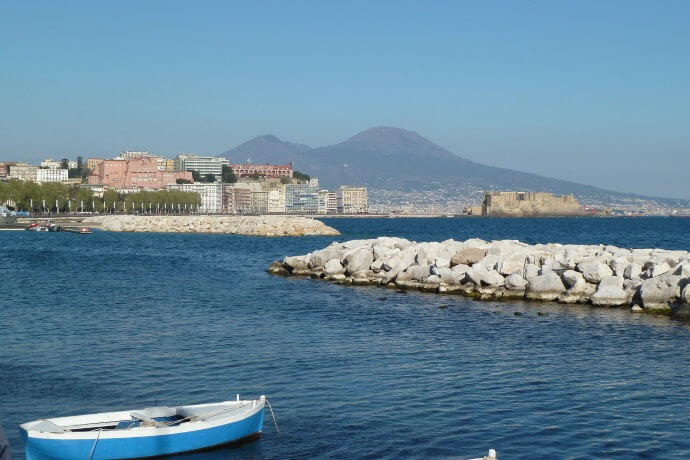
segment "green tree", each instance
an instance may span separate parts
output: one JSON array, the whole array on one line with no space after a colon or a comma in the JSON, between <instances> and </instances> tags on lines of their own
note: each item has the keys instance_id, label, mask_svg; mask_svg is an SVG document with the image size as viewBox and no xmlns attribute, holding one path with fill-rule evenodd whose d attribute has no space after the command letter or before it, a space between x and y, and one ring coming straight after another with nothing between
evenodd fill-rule
<instances>
[{"instance_id":1,"label":"green tree","mask_svg":"<svg viewBox=\"0 0 690 460\"><path fill-rule=\"evenodd\" d=\"M297 179L297 180L306 182L310 180L310 176L299 171L295 170L293 172L293 178Z\"/></svg>"},{"instance_id":2,"label":"green tree","mask_svg":"<svg viewBox=\"0 0 690 460\"><path fill-rule=\"evenodd\" d=\"M195 170L190 171L192 172L193 181L196 182L200 182L202 181L201 176L199 172Z\"/></svg>"},{"instance_id":3,"label":"green tree","mask_svg":"<svg viewBox=\"0 0 690 460\"><path fill-rule=\"evenodd\" d=\"M222 182L227 183L233 183L237 182L237 178L232 168L228 165L223 165L222 168Z\"/></svg>"},{"instance_id":4,"label":"green tree","mask_svg":"<svg viewBox=\"0 0 690 460\"><path fill-rule=\"evenodd\" d=\"M210 173L205 175L205 182L212 183L216 181L215 175Z\"/></svg>"},{"instance_id":5,"label":"green tree","mask_svg":"<svg viewBox=\"0 0 690 460\"><path fill-rule=\"evenodd\" d=\"M176 180L176 184L191 184L192 182L192 181L188 179L179 178L177 179Z\"/></svg>"},{"instance_id":6,"label":"green tree","mask_svg":"<svg viewBox=\"0 0 690 460\"><path fill-rule=\"evenodd\" d=\"M254 180L259 180L261 177L259 173L257 172L254 173L248 176L250 178Z\"/></svg>"},{"instance_id":7,"label":"green tree","mask_svg":"<svg viewBox=\"0 0 690 460\"><path fill-rule=\"evenodd\" d=\"M281 182L281 184L289 184L291 183L291 179L289 177L285 176L281 176L280 180Z\"/></svg>"},{"instance_id":8,"label":"green tree","mask_svg":"<svg viewBox=\"0 0 690 460\"><path fill-rule=\"evenodd\" d=\"M64 158L61 161L60 165L61 169L69 169L69 163L68 159Z\"/></svg>"}]
</instances>

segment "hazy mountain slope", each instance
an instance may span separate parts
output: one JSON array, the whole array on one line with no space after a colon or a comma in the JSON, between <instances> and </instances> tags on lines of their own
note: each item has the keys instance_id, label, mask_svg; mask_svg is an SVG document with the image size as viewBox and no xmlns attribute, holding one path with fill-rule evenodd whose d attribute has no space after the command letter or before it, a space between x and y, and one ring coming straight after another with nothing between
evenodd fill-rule
<instances>
[{"instance_id":1,"label":"hazy mountain slope","mask_svg":"<svg viewBox=\"0 0 690 460\"><path fill-rule=\"evenodd\" d=\"M249 156L254 164L266 162L284 164L294 161L295 169L320 178L322 186L332 189L344 184L362 184L372 188L391 189L413 189L438 188L443 185L462 186L472 186L484 189L495 189L548 191L560 194L572 193L582 196L634 196L576 183L549 178L505 168L489 166L459 157L413 132L394 127L376 127L360 133L338 144L311 149L307 146L281 141L273 136L260 136L222 154L234 162L245 162Z\"/></svg>"}]
</instances>

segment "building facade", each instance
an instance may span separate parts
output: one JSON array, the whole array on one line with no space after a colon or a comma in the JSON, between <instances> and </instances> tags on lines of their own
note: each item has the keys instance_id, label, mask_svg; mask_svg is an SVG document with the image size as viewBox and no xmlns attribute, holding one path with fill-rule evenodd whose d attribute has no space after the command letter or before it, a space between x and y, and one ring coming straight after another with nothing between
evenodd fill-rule
<instances>
[{"instance_id":1,"label":"building facade","mask_svg":"<svg viewBox=\"0 0 690 460\"><path fill-rule=\"evenodd\" d=\"M286 201L285 212L289 214L314 214L318 213L318 187L307 184L286 184L285 187Z\"/></svg>"},{"instance_id":2,"label":"building facade","mask_svg":"<svg viewBox=\"0 0 690 460\"><path fill-rule=\"evenodd\" d=\"M12 179L16 179L26 181L36 181L37 173L39 167L34 165L30 165L26 163L9 164L8 178Z\"/></svg>"},{"instance_id":3,"label":"building facade","mask_svg":"<svg viewBox=\"0 0 690 460\"><path fill-rule=\"evenodd\" d=\"M201 205L199 209L199 212L213 214L222 212L223 204L223 186L219 183L195 183L193 184L173 184L166 186L166 189L171 190L178 190L186 192L194 192L199 194L201 199Z\"/></svg>"},{"instance_id":4,"label":"building facade","mask_svg":"<svg viewBox=\"0 0 690 460\"><path fill-rule=\"evenodd\" d=\"M231 164L230 166L237 178L257 175L262 177L275 178L284 177L293 178L293 170L291 165L286 165L256 164L248 163L246 164Z\"/></svg>"},{"instance_id":5,"label":"building facade","mask_svg":"<svg viewBox=\"0 0 690 460\"><path fill-rule=\"evenodd\" d=\"M367 188L360 186L341 186L337 194L338 206L338 211L343 214L364 214L368 213L368 203Z\"/></svg>"},{"instance_id":6,"label":"building facade","mask_svg":"<svg viewBox=\"0 0 690 460\"><path fill-rule=\"evenodd\" d=\"M98 163L104 160L105 159L97 158L87 158L86 165L87 168L91 171L93 171L96 167Z\"/></svg>"},{"instance_id":7,"label":"building facade","mask_svg":"<svg viewBox=\"0 0 690 460\"><path fill-rule=\"evenodd\" d=\"M147 156L140 156L127 160L121 159L103 160L98 163L95 168L87 178L87 184L99 184L117 188L127 188L132 187L154 189L162 189L171 184L175 184L178 179L193 181L192 172L178 171L162 171L158 169L157 159Z\"/></svg>"},{"instance_id":8,"label":"building facade","mask_svg":"<svg viewBox=\"0 0 690 460\"><path fill-rule=\"evenodd\" d=\"M318 205L318 214L335 214L338 212L337 203L337 194L333 192L326 190L319 190L318 194L319 198Z\"/></svg>"},{"instance_id":9,"label":"building facade","mask_svg":"<svg viewBox=\"0 0 690 460\"><path fill-rule=\"evenodd\" d=\"M176 156L174 163L176 170L185 171L197 171L202 177L212 173L219 181L222 175L222 166L229 164L228 160L224 158L208 156L201 156L190 154L181 154Z\"/></svg>"},{"instance_id":10,"label":"building facade","mask_svg":"<svg viewBox=\"0 0 690 460\"><path fill-rule=\"evenodd\" d=\"M286 202L285 185L281 184L271 184L268 188L268 207L267 212L270 214L284 214L286 207Z\"/></svg>"},{"instance_id":11,"label":"building facade","mask_svg":"<svg viewBox=\"0 0 690 460\"><path fill-rule=\"evenodd\" d=\"M38 169L37 174L35 180L40 183L45 182L68 182L68 169Z\"/></svg>"},{"instance_id":12,"label":"building facade","mask_svg":"<svg viewBox=\"0 0 690 460\"><path fill-rule=\"evenodd\" d=\"M582 209L577 201L572 194L568 195L556 196L550 193L541 192L485 191L481 206L481 215L488 216L514 216L518 217L529 216L572 215L582 214ZM474 215L475 208L471 209Z\"/></svg>"}]
</instances>

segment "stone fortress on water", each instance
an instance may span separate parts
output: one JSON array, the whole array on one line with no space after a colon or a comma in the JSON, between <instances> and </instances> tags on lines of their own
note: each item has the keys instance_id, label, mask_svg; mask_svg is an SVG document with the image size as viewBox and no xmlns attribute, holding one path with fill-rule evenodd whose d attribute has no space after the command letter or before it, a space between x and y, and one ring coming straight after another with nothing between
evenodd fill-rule
<instances>
[{"instance_id":1,"label":"stone fortress on water","mask_svg":"<svg viewBox=\"0 0 690 460\"><path fill-rule=\"evenodd\" d=\"M481 205L470 208L470 215L504 217L562 216L582 215L584 210L572 194L559 196L544 192L489 191L484 194Z\"/></svg>"}]
</instances>

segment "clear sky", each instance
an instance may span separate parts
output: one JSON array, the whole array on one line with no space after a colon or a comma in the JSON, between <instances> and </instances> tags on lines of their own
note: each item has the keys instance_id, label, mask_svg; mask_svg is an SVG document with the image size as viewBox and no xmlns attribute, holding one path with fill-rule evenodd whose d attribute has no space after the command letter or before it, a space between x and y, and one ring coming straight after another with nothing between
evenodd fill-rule
<instances>
[{"instance_id":1,"label":"clear sky","mask_svg":"<svg viewBox=\"0 0 690 460\"><path fill-rule=\"evenodd\" d=\"M173 155L181 151L215 155L260 134L273 134L285 140L316 146L333 144L373 126L388 125L413 130L462 157L481 162L622 191L690 199L690 1L584 1L375 1L68 1L7 1L0 2L0 160L39 160L44 157L111 156L126 149Z\"/></svg>"}]
</instances>

